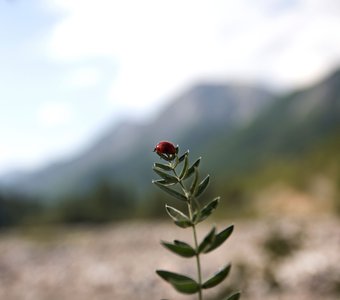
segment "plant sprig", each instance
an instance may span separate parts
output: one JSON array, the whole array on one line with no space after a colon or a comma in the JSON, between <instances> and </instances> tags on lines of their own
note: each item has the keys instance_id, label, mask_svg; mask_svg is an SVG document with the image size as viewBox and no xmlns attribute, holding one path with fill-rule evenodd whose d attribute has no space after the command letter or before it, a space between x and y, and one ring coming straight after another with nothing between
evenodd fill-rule
<instances>
[{"instance_id":1,"label":"plant sprig","mask_svg":"<svg viewBox=\"0 0 340 300\"><path fill-rule=\"evenodd\" d=\"M153 181L155 185L171 196L187 204L187 212L184 212L172 206L166 205L166 212L176 225L182 228L186 228L191 227L193 232L194 247L185 242L177 240L170 242L162 241L161 244L170 251L184 258L196 257L197 275L197 280L185 275L163 270L157 270L156 273L163 279L169 283L179 292L185 294L198 294L198 299L203 300L203 290L212 288L223 282L230 272L231 265L227 264L208 279L203 280L202 276L200 256L214 250L220 246L229 238L233 231L234 226L232 225L217 233L215 226L208 232L201 242L198 241L196 226L210 216L217 207L220 199L218 196L202 207L198 199L206 190L210 181L210 176L208 175L200 182L199 167L202 158L198 158L191 166L189 162L189 150L179 156L179 146L175 147L172 143L164 141L157 144L154 151L167 163L154 163L153 170L161 178ZM238 300L241 294L238 292L223 300Z\"/></svg>"}]
</instances>

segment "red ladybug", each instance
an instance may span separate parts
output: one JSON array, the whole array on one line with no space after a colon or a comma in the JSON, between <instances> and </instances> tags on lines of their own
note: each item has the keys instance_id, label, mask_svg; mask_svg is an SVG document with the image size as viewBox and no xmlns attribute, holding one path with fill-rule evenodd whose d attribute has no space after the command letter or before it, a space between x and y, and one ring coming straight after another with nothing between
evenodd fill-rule
<instances>
[{"instance_id":1,"label":"red ladybug","mask_svg":"<svg viewBox=\"0 0 340 300\"><path fill-rule=\"evenodd\" d=\"M155 152L160 155L163 154L167 155L171 155L176 154L176 147L171 143L167 141L162 141L158 143L154 149L154 153Z\"/></svg>"}]
</instances>

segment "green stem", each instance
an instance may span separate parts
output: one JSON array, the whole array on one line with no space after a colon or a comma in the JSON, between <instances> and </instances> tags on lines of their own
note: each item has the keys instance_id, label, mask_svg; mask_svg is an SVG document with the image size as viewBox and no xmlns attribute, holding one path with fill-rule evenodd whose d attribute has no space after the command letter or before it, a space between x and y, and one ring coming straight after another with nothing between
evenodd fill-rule
<instances>
[{"instance_id":1,"label":"green stem","mask_svg":"<svg viewBox=\"0 0 340 300\"><path fill-rule=\"evenodd\" d=\"M202 286L202 277L201 270L200 257L198 251L198 245L196 227L194 223L192 227L193 228L193 232L195 248L196 252L196 260L198 276L199 291L198 292L198 299L201 300L203 299L201 284ZM188 201L188 206L189 216L192 221L192 213L191 202Z\"/></svg>"},{"instance_id":2,"label":"green stem","mask_svg":"<svg viewBox=\"0 0 340 300\"><path fill-rule=\"evenodd\" d=\"M198 277L199 290L198 293L198 300L203 300L202 289L202 276L201 271L200 256L198 250L198 242L196 228L195 224L192 225L193 230L194 242L196 254L196 261ZM198 204L196 199L195 198L191 198L191 196L188 196L188 192L182 181L183 180L179 180L179 183L183 191L188 198L187 202L189 215L190 220L193 220L193 213L191 204L193 199L198 207L198 209L200 209L199 204ZM173 172L177 178L178 176L175 170L173 168Z\"/></svg>"}]
</instances>

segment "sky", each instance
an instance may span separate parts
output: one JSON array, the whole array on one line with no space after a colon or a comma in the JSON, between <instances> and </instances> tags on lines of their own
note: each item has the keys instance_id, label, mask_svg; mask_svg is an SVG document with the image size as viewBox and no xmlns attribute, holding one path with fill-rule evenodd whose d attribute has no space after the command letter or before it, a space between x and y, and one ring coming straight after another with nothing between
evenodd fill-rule
<instances>
[{"instance_id":1,"label":"sky","mask_svg":"<svg viewBox=\"0 0 340 300\"><path fill-rule=\"evenodd\" d=\"M74 155L90 144L108 128L127 118L134 118L142 121L153 116L176 95L200 81L238 81L263 85L282 90L309 85L340 65L340 0L123 0L0 0L0 175L13 170L33 170L54 161Z\"/></svg>"}]
</instances>

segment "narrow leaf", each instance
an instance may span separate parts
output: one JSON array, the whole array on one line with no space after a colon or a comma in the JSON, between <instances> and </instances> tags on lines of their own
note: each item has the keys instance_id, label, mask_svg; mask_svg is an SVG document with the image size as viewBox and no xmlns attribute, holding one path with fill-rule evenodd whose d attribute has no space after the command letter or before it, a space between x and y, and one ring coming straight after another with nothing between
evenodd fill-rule
<instances>
[{"instance_id":1,"label":"narrow leaf","mask_svg":"<svg viewBox=\"0 0 340 300\"><path fill-rule=\"evenodd\" d=\"M199 165L201 160L201 156L200 158L198 158L188 170L188 171L184 179L186 179L190 177L195 171L195 166L197 169Z\"/></svg>"},{"instance_id":2,"label":"narrow leaf","mask_svg":"<svg viewBox=\"0 0 340 300\"><path fill-rule=\"evenodd\" d=\"M178 178L165 172L158 168L157 167L153 167L153 170L160 176L169 183L174 183L178 182Z\"/></svg>"},{"instance_id":3,"label":"narrow leaf","mask_svg":"<svg viewBox=\"0 0 340 300\"><path fill-rule=\"evenodd\" d=\"M215 210L219 202L220 197L216 197L218 198L215 198L210 202L202 208L203 209L196 212L195 213L193 217L194 223L196 224L203 221L204 220Z\"/></svg>"},{"instance_id":4,"label":"narrow leaf","mask_svg":"<svg viewBox=\"0 0 340 300\"><path fill-rule=\"evenodd\" d=\"M196 281L189 277L179 274L167 271L161 270L157 270L156 273L163 279L168 282L178 291L185 294L192 294L197 293L199 289L199 285Z\"/></svg>"},{"instance_id":5,"label":"narrow leaf","mask_svg":"<svg viewBox=\"0 0 340 300\"><path fill-rule=\"evenodd\" d=\"M231 266L230 264L215 274L209 279L205 282L203 283L202 288L206 289L214 287L220 283L228 276Z\"/></svg>"},{"instance_id":6,"label":"narrow leaf","mask_svg":"<svg viewBox=\"0 0 340 300\"><path fill-rule=\"evenodd\" d=\"M218 247L224 243L232 233L234 228L233 224L216 235L214 240L210 245L210 246L205 249L204 253L206 253L210 252Z\"/></svg>"},{"instance_id":7,"label":"narrow leaf","mask_svg":"<svg viewBox=\"0 0 340 300\"><path fill-rule=\"evenodd\" d=\"M154 163L154 167L162 169L166 171L171 171L173 170L171 166L162 164L160 163Z\"/></svg>"},{"instance_id":8,"label":"narrow leaf","mask_svg":"<svg viewBox=\"0 0 340 300\"><path fill-rule=\"evenodd\" d=\"M241 294L242 293L238 292L234 294L225 299L226 300L239 300L241 295Z\"/></svg>"},{"instance_id":9,"label":"narrow leaf","mask_svg":"<svg viewBox=\"0 0 340 300\"><path fill-rule=\"evenodd\" d=\"M208 185L210 180L210 176L208 174L203 181L199 184L197 191L195 194L195 197L198 197L204 192Z\"/></svg>"},{"instance_id":10,"label":"narrow leaf","mask_svg":"<svg viewBox=\"0 0 340 300\"><path fill-rule=\"evenodd\" d=\"M200 244L198 248L198 253L204 252L205 250L211 246L215 238L215 233L216 229L217 228L213 227Z\"/></svg>"},{"instance_id":11,"label":"narrow leaf","mask_svg":"<svg viewBox=\"0 0 340 300\"><path fill-rule=\"evenodd\" d=\"M166 210L169 216L174 220L175 224L182 228L186 228L192 226L192 222L190 221L189 217L185 215L185 214L173 207L166 205Z\"/></svg>"},{"instance_id":12,"label":"narrow leaf","mask_svg":"<svg viewBox=\"0 0 340 300\"><path fill-rule=\"evenodd\" d=\"M179 255L183 257L192 257L196 254L194 249L188 244L184 242L178 241L175 240L173 244L171 243L166 242L162 241L162 245L174 253Z\"/></svg>"},{"instance_id":13,"label":"narrow leaf","mask_svg":"<svg viewBox=\"0 0 340 300\"><path fill-rule=\"evenodd\" d=\"M174 158L174 155L170 154L172 155L166 155L161 153L157 153L160 157L167 161L171 162Z\"/></svg>"},{"instance_id":14,"label":"narrow leaf","mask_svg":"<svg viewBox=\"0 0 340 300\"><path fill-rule=\"evenodd\" d=\"M179 157L179 162L182 162L189 153L189 150L187 150L184 154Z\"/></svg>"},{"instance_id":15,"label":"narrow leaf","mask_svg":"<svg viewBox=\"0 0 340 300\"><path fill-rule=\"evenodd\" d=\"M194 179L191 185L190 190L191 195L195 194L195 192L197 188L199 176L198 169L196 166L194 169L195 175Z\"/></svg>"},{"instance_id":16,"label":"narrow leaf","mask_svg":"<svg viewBox=\"0 0 340 300\"><path fill-rule=\"evenodd\" d=\"M188 171L189 163L188 155L186 155L184 161L184 165L182 170L179 176L180 179L183 179Z\"/></svg>"},{"instance_id":17,"label":"narrow leaf","mask_svg":"<svg viewBox=\"0 0 340 300\"><path fill-rule=\"evenodd\" d=\"M171 206L167 205L166 204L166 209L168 213L170 216L171 217L175 220L181 219L188 220L189 220L189 217L179 210Z\"/></svg>"},{"instance_id":18,"label":"narrow leaf","mask_svg":"<svg viewBox=\"0 0 340 300\"><path fill-rule=\"evenodd\" d=\"M170 183L167 181L163 179L158 179L160 180L154 180L151 182L155 184L156 181L158 185L169 186L177 184L175 183Z\"/></svg>"},{"instance_id":19,"label":"narrow leaf","mask_svg":"<svg viewBox=\"0 0 340 300\"><path fill-rule=\"evenodd\" d=\"M183 201L187 201L187 198L182 194L168 187L163 184L158 182L159 181L153 181L154 184L169 194L178 199Z\"/></svg>"},{"instance_id":20,"label":"narrow leaf","mask_svg":"<svg viewBox=\"0 0 340 300\"><path fill-rule=\"evenodd\" d=\"M176 168L179 163L179 160L177 156L176 156L174 161L171 163L172 169L173 170Z\"/></svg>"}]
</instances>

